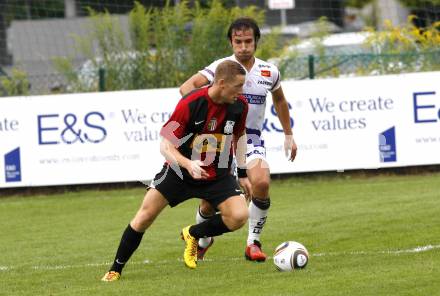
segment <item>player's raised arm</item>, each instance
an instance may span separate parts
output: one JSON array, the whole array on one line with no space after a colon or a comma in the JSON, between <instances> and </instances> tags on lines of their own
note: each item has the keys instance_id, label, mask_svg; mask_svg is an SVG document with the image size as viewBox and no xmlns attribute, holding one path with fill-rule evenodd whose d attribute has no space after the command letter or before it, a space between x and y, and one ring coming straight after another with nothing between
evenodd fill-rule
<instances>
[{"instance_id":1,"label":"player's raised arm","mask_svg":"<svg viewBox=\"0 0 440 296\"><path fill-rule=\"evenodd\" d=\"M209 84L209 81L206 77L199 73L196 73L182 84L179 90L181 95L184 96L193 90L197 88L199 88L205 85Z\"/></svg>"}]
</instances>

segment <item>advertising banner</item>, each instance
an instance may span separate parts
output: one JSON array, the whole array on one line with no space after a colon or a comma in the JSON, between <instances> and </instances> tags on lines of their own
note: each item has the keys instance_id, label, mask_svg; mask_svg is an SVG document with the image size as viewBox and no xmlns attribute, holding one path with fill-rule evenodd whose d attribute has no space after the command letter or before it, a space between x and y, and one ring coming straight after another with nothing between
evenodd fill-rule
<instances>
[{"instance_id":1,"label":"advertising banner","mask_svg":"<svg viewBox=\"0 0 440 296\"><path fill-rule=\"evenodd\" d=\"M164 89L26 97L9 97L0 99L0 187L40 186L152 180L165 161L159 150L159 130L170 116L180 98L177 88ZM271 173L285 173L375 168L435 164L440 164L440 72L383 76L283 82L282 86L289 105L294 135L299 150L295 162L288 162L283 149L284 135L270 96L268 97L266 115L263 131Z\"/></svg>"},{"instance_id":2,"label":"advertising banner","mask_svg":"<svg viewBox=\"0 0 440 296\"><path fill-rule=\"evenodd\" d=\"M79 94L27 97L29 98L9 98L0 100L0 117L5 126L0 133L0 151L6 158L0 164L5 172L0 175L0 187L33 186L131 181L152 179L164 163L164 159L159 152L159 130L168 119L180 97L177 89L161 89L155 90ZM21 155L21 166L17 165ZM21 172L19 180L18 175L18 168Z\"/></svg>"},{"instance_id":3,"label":"advertising banner","mask_svg":"<svg viewBox=\"0 0 440 296\"><path fill-rule=\"evenodd\" d=\"M294 135L299 148L297 158L293 164L280 159L280 152L282 148L282 133L274 132L280 130L274 110L268 110L265 138L270 138L267 146L269 164L273 173L358 169L371 169L384 167L435 164L440 163L440 83L440 72L430 73L404 74L375 77L364 77L340 79L311 80L298 82L288 82L282 85L291 108L291 120L294 126Z\"/></svg>"}]
</instances>

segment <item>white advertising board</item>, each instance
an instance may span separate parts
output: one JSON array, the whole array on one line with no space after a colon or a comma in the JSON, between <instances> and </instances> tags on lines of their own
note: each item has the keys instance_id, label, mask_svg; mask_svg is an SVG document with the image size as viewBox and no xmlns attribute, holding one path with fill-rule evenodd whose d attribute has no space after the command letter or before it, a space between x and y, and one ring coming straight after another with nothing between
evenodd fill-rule
<instances>
[{"instance_id":1,"label":"white advertising board","mask_svg":"<svg viewBox=\"0 0 440 296\"><path fill-rule=\"evenodd\" d=\"M12 187L138 181L151 180L160 169L165 160L159 151L159 130L169 117L180 97L177 88L151 90L5 98L0 98L0 187ZM372 77L298 81L286 81L282 85L290 107L295 139L299 148L297 158L293 163L287 161L283 149L284 136L270 98L267 104L267 109L263 135L267 149L267 156L272 173L286 173L390 167L432 164L440 164L440 72Z\"/></svg>"},{"instance_id":2,"label":"white advertising board","mask_svg":"<svg viewBox=\"0 0 440 296\"><path fill-rule=\"evenodd\" d=\"M168 119L179 98L178 89L161 89L140 91L96 93L18 98L9 98L5 101L1 100L0 119L17 126L14 130L0 132L0 153L5 156L0 163L1 168L9 166L11 172L15 171L11 168L20 161L20 179L6 178L4 169L0 174L0 187L53 185L58 184L80 184L106 182L116 182L152 179L165 162L159 151L159 130ZM8 157L10 151L20 151Z\"/></svg>"},{"instance_id":3,"label":"white advertising board","mask_svg":"<svg viewBox=\"0 0 440 296\"><path fill-rule=\"evenodd\" d=\"M286 163L277 152L282 149L282 134L273 132L269 126L276 125L276 118L268 111L269 124L265 137L272 139L267 143L268 159L273 173L355 169L432 164L440 163L440 73L435 73L425 73L339 79L330 79L315 81L288 82L283 84L283 88L290 105L295 137L299 147L297 158L293 164Z\"/></svg>"}]
</instances>

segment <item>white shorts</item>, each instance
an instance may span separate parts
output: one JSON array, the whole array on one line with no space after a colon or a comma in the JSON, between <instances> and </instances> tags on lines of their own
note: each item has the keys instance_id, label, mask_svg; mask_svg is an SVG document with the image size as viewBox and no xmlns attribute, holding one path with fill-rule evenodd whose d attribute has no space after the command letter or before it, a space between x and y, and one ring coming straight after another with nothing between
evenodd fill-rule
<instances>
[{"instance_id":1,"label":"white shorts","mask_svg":"<svg viewBox=\"0 0 440 296\"><path fill-rule=\"evenodd\" d=\"M257 145L255 146L252 144L248 144L247 146L246 161L246 165L249 165L251 161L255 160L256 159L260 159L266 162L267 164L266 155L266 151L265 147L261 145ZM237 165L236 158L234 155L233 161L231 167L231 173L235 176L237 177Z\"/></svg>"},{"instance_id":2,"label":"white shorts","mask_svg":"<svg viewBox=\"0 0 440 296\"><path fill-rule=\"evenodd\" d=\"M261 132L257 131L259 132L249 134L249 131L253 131L248 129L247 130L247 137L248 137L247 141L247 145L246 162L248 164L252 161L256 159L261 159L265 161L266 161L266 149L264 144L264 140L261 135Z\"/></svg>"}]
</instances>

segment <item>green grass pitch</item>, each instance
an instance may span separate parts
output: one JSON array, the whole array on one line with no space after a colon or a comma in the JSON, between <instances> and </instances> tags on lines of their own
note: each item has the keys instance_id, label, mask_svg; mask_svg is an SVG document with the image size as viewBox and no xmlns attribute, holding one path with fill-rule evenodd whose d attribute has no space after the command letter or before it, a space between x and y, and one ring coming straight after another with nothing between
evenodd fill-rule
<instances>
[{"instance_id":1,"label":"green grass pitch","mask_svg":"<svg viewBox=\"0 0 440 296\"><path fill-rule=\"evenodd\" d=\"M332 176L293 177L285 180L273 181L271 189L272 207L262 238L264 250L270 255L278 244L287 240L295 240L304 244L312 255L306 269L287 273L277 272L271 259L264 263L246 262L243 256L247 231L247 225L239 231L221 236L207 254L207 260L199 263L197 270L186 269L181 259L184 246L178 235L182 227L193 223L198 200L191 200L173 209L166 209L146 234L138 250L127 265L120 282L106 283L100 281L112 260L122 232L140 204L144 194L144 188L101 191L84 191L61 194L0 198L0 295L254 295L440 295L440 174L360 176L345 173Z\"/></svg>"}]
</instances>

